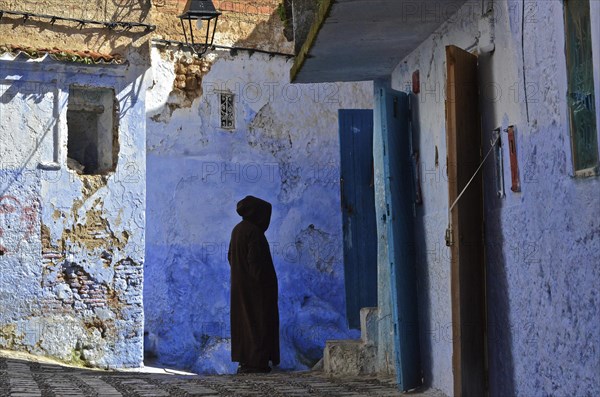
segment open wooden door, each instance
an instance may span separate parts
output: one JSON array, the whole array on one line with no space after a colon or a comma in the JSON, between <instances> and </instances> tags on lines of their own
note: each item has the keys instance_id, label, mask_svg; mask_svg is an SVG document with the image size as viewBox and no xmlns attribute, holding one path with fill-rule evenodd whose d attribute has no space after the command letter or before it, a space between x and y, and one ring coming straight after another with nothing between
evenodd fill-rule
<instances>
[{"instance_id":1,"label":"open wooden door","mask_svg":"<svg viewBox=\"0 0 600 397\"><path fill-rule=\"evenodd\" d=\"M408 94L393 90L387 84L376 82L376 103L377 119L382 124L376 128L382 128L383 153L386 209L384 217L387 228L388 260L390 271L390 283L393 323L394 327L395 363L397 379L400 390L407 391L422 385L422 376L420 360L420 353L415 258L415 251L413 207L413 186L410 150L409 109Z\"/></svg>"},{"instance_id":2,"label":"open wooden door","mask_svg":"<svg viewBox=\"0 0 600 397\"><path fill-rule=\"evenodd\" d=\"M373 176L373 111L369 109L340 109L339 114L339 124L341 165L340 176L341 201L343 224L344 254L344 269L346 296L346 307L348 324L350 328L360 329L360 308L377 306L377 239Z\"/></svg>"},{"instance_id":3,"label":"open wooden door","mask_svg":"<svg viewBox=\"0 0 600 397\"><path fill-rule=\"evenodd\" d=\"M454 396L475 396L480 397L486 395L485 284L485 272L483 230L483 180L480 172L471 183L452 211L451 216L452 230L451 247L451 293L452 299ZM455 46L446 46L447 74L446 116L448 181L449 185L449 207L453 203L477 169L481 160L481 121L479 111L479 105L477 75L477 57Z\"/></svg>"}]
</instances>

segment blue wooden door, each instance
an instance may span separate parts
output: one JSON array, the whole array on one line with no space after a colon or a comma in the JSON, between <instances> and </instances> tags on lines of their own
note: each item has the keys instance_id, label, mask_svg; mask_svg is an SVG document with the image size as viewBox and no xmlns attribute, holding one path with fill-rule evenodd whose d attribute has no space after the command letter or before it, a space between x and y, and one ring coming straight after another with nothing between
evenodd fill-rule
<instances>
[{"instance_id":1,"label":"blue wooden door","mask_svg":"<svg viewBox=\"0 0 600 397\"><path fill-rule=\"evenodd\" d=\"M381 125L376 127L381 129L383 148L385 195L385 221L387 225L388 251L388 264L390 268L390 286L392 301L392 313L394 324L395 361L398 384L401 390L407 391L421 385L422 379L420 362L415 259L415 243L413 231L413 189L410 150L409 109L407 94L390 89L387 84L378 82L376 86L375 108L379 114L377 118Z\"/></svg>"},{"instance_id":2,"label":"blue wooden door","mask_svg":"<svg viewBox=\"0 0 600 397\"><path fill-rule=\"evenodd\" d=\"M339 124L341 159L340 184L343 222L344 254L344 263L347 317L350 328L360 328L360 308L377 306L377 244L374 193L373 168L373 110L344 109L339 111Z\"/></svg>"}]
</instances>

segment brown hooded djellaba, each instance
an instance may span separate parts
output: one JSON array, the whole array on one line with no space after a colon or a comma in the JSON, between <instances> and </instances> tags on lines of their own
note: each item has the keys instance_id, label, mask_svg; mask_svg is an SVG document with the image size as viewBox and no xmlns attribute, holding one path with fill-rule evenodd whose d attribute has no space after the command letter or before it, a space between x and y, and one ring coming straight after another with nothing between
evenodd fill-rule
<instances>
[{"instance_id":1,"label":"brown hooded djellaba","mask_svg":"<svg viewBox=\"0 0 600 397\"><path fill-rule=\"evenodd\" d=\"M232 231L228 257L231 269L231 349L232 361L240 363L240 368L254 370L268 370L269 360L274 366L280 363L279 338L278 283L268 242L264 234L269 227L272 208L270 203L252 196L248 196L237 203L237 212L243 219Z\"/></svg>"}]
</instances>

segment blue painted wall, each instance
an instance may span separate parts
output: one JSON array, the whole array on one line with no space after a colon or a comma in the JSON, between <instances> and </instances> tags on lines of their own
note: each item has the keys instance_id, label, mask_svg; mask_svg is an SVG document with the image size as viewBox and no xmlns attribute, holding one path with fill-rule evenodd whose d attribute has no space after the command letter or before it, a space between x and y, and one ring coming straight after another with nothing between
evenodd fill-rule
<instances>
[{"instance_id":1,"label":"blue painted wall","mask_svg":"<svg viewBox=\"0 0 600 397\"><path fill-rule=\"evenodd\" d=\"M237 367L230 360L229 317L229 268L226 257L231 230L240 219L235 210L237 201L250 193L273 203L273 217L266 235L270 243L279 280L280 327L283 368L297 369L310 367L322 356L325 340L358 337L358 333L349 331L346 325L342 254L341 216L339 194L339 153L337 112L338 108L370 108L372 104L371 84L291 85L286 81L291 63L283 58L242 54L232 57L221 52L202 81L203 94L186 105L171 94L174 77L174 64L155 51L153 57L155 86L149 93L148 131L147 236L144 296L148 350L153 350L161 363L202 373L230 373ZM218 94L221 90L235 94L235 130L219 129Z\"/></svg>"}]
</instances>

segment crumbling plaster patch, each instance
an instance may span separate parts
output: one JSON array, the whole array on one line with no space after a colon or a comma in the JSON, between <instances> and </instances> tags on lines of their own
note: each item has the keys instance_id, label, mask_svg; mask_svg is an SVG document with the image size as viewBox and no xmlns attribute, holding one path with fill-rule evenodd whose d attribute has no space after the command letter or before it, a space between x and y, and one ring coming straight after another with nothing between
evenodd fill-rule
<instances>
[{"instance_id":1,"label":"crumbling plaster patch","mask_svg":"<svg viewBox=\"0 0 600 397\"><path fill-rule=\"evenodd\" d=\"M104 203L107 199L107 183L111 176L70 175L75 178L82 178L82 194L79 199L74 201L70 214L50 225L55 230L63 230L57 241L50 238L50 228L44 224L42 230L43 241L44 265L44 275L42 279L42 287L47 296L43 304L50 313L57 312L71 315L75 321L82 321L80 335L72 352L65 352L61 355L51 354L62 359L69 359L70 353L88 365L109 365L115 358L107 357L114 340L119 339L121 332L131 326L131 320L140 321L125 313L136 307L138 319L142 314L141 299L141 263L134 262L130 257L137 258L143 253L143 246L128 246L130 236L137 236L139 231L110 225L115 214L106 213ZM123 356L115 360L124 360Z\"/></svg>"},{"instance_id":2,"label":"crumbling plaster patch","mask_svg":"<svg viewBox=\"0 0 600 397\"><path fill-rule=\"evenodd\" d=\"M167 56L175 62L172 65L168 63L164 64L163 69L167 65L174 67L172 71L174 76L172 91L167 94L167 100L162 106L162 111L151 116L151 119L156 122L168 122L175 110L180 108L191 107L194 99L202 96L202 79L205 74L209 72L212 64L211 60L215 57L207 57L199 58L188 53L180 52L174 53L170 51L161 51L161 57ZM171 76L171 71L166 72ZM153 84L157 84L156 79Z\"/></svg>"}]
</instances>

